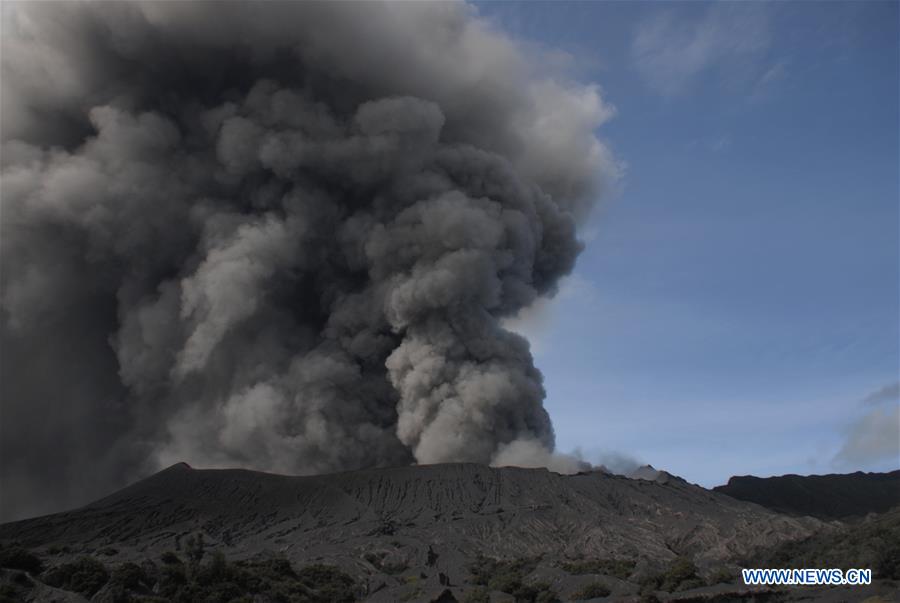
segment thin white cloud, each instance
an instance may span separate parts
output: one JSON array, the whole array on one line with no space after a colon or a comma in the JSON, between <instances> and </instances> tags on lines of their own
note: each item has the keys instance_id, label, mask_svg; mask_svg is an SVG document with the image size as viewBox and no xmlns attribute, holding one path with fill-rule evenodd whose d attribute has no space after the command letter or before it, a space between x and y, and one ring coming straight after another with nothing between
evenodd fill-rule
<instances>
[{"instance_id":1,"label":"thin white cloud","mask_svg":"<svg viewBox=\"0 0 900 603\"><path fill-rule=\"evenodd\" d=\"M757 79L752 91L749 95L750 100L754 102L762 101L770 97L775 89L777 84L787 78L789 73L787 59L780 59L769 66Z\"/></svg>"},{"instance_id":2,"label":"thin white cloud","mask_svg":"<svg viewBox=\"0 0 900 603\"><path fill-rule=\"evenodd\" d=\"M707 152L717 154L726 152L732 145L731 135L725 134L715 136L700 138L696 138L688 141L684 146L685 150Z\"/></svg>"},{"instance_id":3,"label":"thin white cloud","mask_svg":"<svg viewBox=\"0 0 900 603\"><path fill-rule=\"evenodd\" d=\"M665 96L674 96L684 93L706 70L721 69L726 75L752 67L755 71L757 62L769 45L769 26L765 7L757 4L731 3L718 3L710 6L700 18L687 19L671 11L659 13L639 24L632 46L632 54L637 70L652 89Z\"/></svg>"},{"instance_id":4,"label":"thin white cloud","mask_svg":"<svg viewBox=\"0 0 900 603\"><path fill-rule=\"evenodd\" d=\"M710 150L715 153L719 153L723 152L728 149L731 145L731 139L726 135L724 135L710 142Z\"/></svg>"},{"instance_id":5,"label":"thin white cloud","mask_svg":"<svg viewBox=\"0 0 900 603\"><path fill-rule=\"evenodd\" d=\"M785 60L780 60L767 70L760 78L757 85L767 85L773 82L783 79L787 76L788 72Z\"/></svg>"}]
</instances>

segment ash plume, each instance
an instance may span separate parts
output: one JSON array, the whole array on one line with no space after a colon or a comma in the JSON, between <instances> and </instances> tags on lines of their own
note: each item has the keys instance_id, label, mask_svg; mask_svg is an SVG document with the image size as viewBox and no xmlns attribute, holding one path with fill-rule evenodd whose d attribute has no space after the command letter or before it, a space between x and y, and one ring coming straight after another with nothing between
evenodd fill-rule
<instances>
[{"instance_id":1,"label":"ash plume","mask_svg":"<svg viewBox=\"0 0 900 603\"><path fill-rule=\"evenodd\" d=\"M203 466L239 466L285 473L307 473L416 462L509 460L519 448L531 459L552 454L555 434L542 402L545 393L526 340L499 325L540 296L551 295L580 252L575 226L617 167L593 130L612 114L595 87L575 84L551 71L462 3L107 3L4 3L3 10L0 389L0 456L4 520L81 503L144 472L182 459Z\"/></svg>"}]
</instances>

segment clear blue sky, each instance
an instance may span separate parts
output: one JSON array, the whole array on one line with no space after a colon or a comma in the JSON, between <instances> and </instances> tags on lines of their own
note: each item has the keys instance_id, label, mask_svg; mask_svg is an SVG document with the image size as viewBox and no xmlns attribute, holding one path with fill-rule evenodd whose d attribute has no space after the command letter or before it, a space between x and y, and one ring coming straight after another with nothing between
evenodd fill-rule
<instances>
[{"instance_id":1,"label":"clear blue sky","mask_svg":"<svg viewBox=\"0 0 900 603\"><path fill-rule=\"evenodd\" d=\"M477 4L479 13L515 37L562 52L573 79L597 82L618 113L598 131L627 167L618 189L583 228L588 247L556 300L523 322L546 380L548 409L555 422L559 450L582 449L590 461L616 451L706 485L722 483L732 474L817 473L896 469L900 463L900 420L897 395L900 323L898 225L898 2L754 3L497 2Z\"/></svg>"}]
</instances>

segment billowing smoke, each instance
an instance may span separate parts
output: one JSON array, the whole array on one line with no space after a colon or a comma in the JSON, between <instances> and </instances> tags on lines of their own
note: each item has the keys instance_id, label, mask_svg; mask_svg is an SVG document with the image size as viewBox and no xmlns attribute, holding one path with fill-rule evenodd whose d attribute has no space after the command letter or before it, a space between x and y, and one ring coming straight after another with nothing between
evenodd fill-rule
<instances>
[{"instance_id":1,"label":"billowing smoke","mask_svg":"<svg viewBox=\"0 0 900 603\"><path fill-rule=\"evenodd\" d=\"M2 81L2 414L0 442L4 518L30 515L85 501L146 471L183 459L201 466L241 466L290 474L416 462L515 460L516 449L536 459L554 450L554 431L542 403L545 394L526 341L499 324L554 288L559 278L571 270L580 249L575 226L616 166L593 132L612 113L595 88L567 82L460 3L156 3L3 4Z\"/></svg>"}]
</instances>

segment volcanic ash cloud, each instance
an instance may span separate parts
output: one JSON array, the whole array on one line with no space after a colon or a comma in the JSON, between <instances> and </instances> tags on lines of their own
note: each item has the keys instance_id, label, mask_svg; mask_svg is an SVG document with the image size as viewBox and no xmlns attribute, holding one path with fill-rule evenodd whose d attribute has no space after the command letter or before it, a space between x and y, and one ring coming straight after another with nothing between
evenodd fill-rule
<instances>
[{"instance_id":1,"label":"volcanic ash cloud","mask_svg":"<svg viewBox=\"0 0 900 603\"><path fill-rule=\"evenodd\" d=\"M552 291L580 253L575 226L605 183L615 177L615 163L592 131L612 114L595 88L567 82L481 20L466 4L285 3L153 3L3 5L2 288L2 477L6 518L72 505L159 465L181 460L207 466L243 466L279 472L307 473L414 462L472 461L486 463L520 448L536 459L555 446L540 376L523 338L500 327L500 322Z\"/></svg>"}]
</instances>

